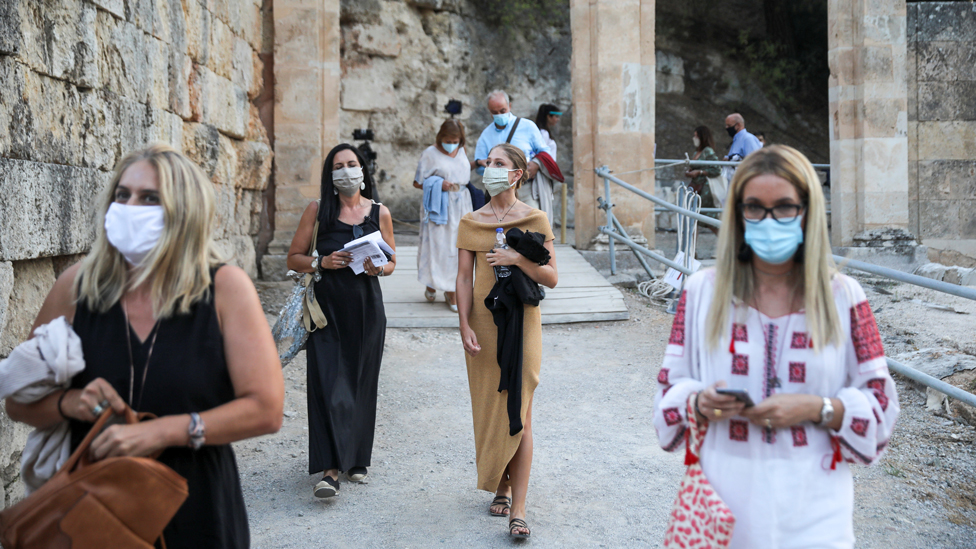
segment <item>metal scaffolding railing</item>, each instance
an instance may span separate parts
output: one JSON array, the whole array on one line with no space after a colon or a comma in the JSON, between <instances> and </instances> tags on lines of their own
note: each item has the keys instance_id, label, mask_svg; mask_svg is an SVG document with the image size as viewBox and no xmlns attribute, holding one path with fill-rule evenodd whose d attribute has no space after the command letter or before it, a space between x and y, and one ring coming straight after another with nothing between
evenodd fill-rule
<instances>
[{"instance_id":1,"label":"metal scaffolding railing","mask_svg":"<svg viewBox=\"0 0 976 549\"><path fill-rule=\"evenodd\" d=\"M650 276L654 276L643 255L687 275L694 273L689 267L691 259L686 252L683 264L679 264L636 243L628 236L622 225L613 214L613 203L611 199L611 182L688 220L692 219L710 226L721 227L720 221L671 203L634 186L611 174L607 165L595 170L597 176L604 180L604 197L598 197L599 207L607 213L607 225L599 228L600 233L608 235L611 273L616 275L615 242L619 241L630 247ZM976 289L952 284L834 255L834 259L840 268L849 268L976 301ZM976 395L960 389L932 376L891 359L886 358L890 370L976 408Z\"/></svg>"}]
</instances>

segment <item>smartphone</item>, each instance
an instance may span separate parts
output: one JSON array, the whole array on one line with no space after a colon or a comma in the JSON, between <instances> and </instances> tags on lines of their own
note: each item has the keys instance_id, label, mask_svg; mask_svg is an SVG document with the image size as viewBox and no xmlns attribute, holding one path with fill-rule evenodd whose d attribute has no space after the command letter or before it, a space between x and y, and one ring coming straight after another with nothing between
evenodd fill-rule
<instances>
[{"instance_id":1,"label":"smartphone","mask_svg":"<svg viewBox=\"0 0 976 549\"><path fill-rule=\"evenodd\" d=\"M734 397L737 400L744 403L747 408L754 406L754 404L747 390L741 389L716 388L716 392L721 395L726 395Z\"/></svg>"}]
</instances>

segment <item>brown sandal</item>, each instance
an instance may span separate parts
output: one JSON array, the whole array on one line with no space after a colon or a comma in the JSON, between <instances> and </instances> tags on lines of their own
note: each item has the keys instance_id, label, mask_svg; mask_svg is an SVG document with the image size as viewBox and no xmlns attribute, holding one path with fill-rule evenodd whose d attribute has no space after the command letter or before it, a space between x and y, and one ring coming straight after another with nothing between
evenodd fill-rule
<instances>
[{"instance_id":1,"label":"brown sandal","mask_svg":"<svg viewBox=\"0 0 976 549\"><path fill-rule=\"evenodd\" d=\"M502 496L496 496L492 501L489 507L489 512L491 516L504 517L509 516L509 513L501 512L503 513L496 513L491 510L494 507L502 507L506 510L510 510L512 501L510 497Z\"/></svg>"}]
</instances>

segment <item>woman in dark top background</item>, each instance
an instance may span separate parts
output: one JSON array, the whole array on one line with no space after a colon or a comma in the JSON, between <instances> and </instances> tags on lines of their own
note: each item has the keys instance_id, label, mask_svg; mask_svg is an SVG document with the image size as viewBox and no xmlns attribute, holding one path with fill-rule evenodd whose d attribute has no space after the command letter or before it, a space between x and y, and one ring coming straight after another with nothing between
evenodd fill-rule
<instances>
[{"instance_id":1,"label":"woman in dark top background","mask_svg":"<svg viewBox=\"0 0 976 549\"><path fill-rule=\"evenodd\" d=\"M320 272L321 278L314 286L316 298L329 324L310 333L307 345L307 365L309 432L309 474L323 473L323 479L314 487L314 496L321 498L336 496L339 490L339 472L344 471L350 481L363 482L370 464L375 422L378 379L385 337L386 317L378 277L391 275L395 267L395 255L385 265L378 267L367 257L360 275L354 274L351 253L339 251L351 240L378 231L389 246L395 250L391 212L384 206L373 202L373 180L358 149L348 144L340 144L330 151L323 166L320 201L310 203L303 214L289 250L287 268L300 272ZM317 219L319 226L314 256L307 256Z\"/></svg>"},{"instance_id":2,"label":"woman in dark top background","mask_svg":"<svg viewBox=\"0 0 976 549\"><path fill-rule=\"evenodd\" d=\"M129 155L121 161L104 197L91 254L61 274L44 303L31 331L61 315L70 320L82 343L86 368L72 379L71 388L26 406L7 399L7 411L12 418L42 429L70 419L73 450L105 408L123 413L127 404L137 411L151 412L159 418L131 425L113 425L104 430L91 444L92 457L145 456L164 450L158 459L188 480L189 496L163 533L169 547L239 548L249 546L248 520L231 442L278 431L281 425L284 391L277 351L254 286L244 270L221 264L212 242L215 206L214 186L199 167L166 145L157 145Z\"/></svg>"},{"instance_id":3,"label":"woman in dark top background","mask_svg":"<svg viewBox=\"0 0 976 549\"><path fill-rule=\"evenodd\" d=\"M685 176L691 178L690 187L701 196L701 208L708 208L718 207L713 198L708 183L708 177L718 177L721 173L721 168L716 165L686 170ZM696 151L691 160L718 161L718 157L714 150L714 139L712 133L707 126L699 126L694 130L693 141Z\"/></svg>"}]
</instances>

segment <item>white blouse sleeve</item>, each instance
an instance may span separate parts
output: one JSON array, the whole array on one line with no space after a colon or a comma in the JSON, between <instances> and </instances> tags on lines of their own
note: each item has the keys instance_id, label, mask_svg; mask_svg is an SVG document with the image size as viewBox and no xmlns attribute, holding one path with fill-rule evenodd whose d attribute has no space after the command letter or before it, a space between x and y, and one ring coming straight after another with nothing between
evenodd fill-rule
<instances>
[{"instance_id":1,"label":"white blouse sleeve","mask_svg":"<svg viewBox=\"0 0 976 549\"><path fill-rule=\"evenodd\" d=\"M701 337L696 328L701 302L701 289L705 273L697 273L688 280L679 300L663 363L657 379L658 389L655 398L655 405L653 421L660 445L665 451L673 451L681 447L688 424L687 413L687 400L692 393L699 392L705 388L701 380L696 357L702 344Z\"/></svg>"},{"instance_id":2,"label":"white blouse sleeve","mask_svg":"<svg viewBox=\"0 0 976 549\"><path fill-rule=\"evenodd\" d=\"M838 299L845 303L850 320L849 332L845 336L845 349L847 377L844 387L835 395L845 405L842 426L835 436L844 459L850 462L872 464L880 458L888 444L900 411L895 385L888 370L882 341L873 312L860 285L850 277L843 276L840 291L848 294Z\"/></svg>"}]
</instances>

